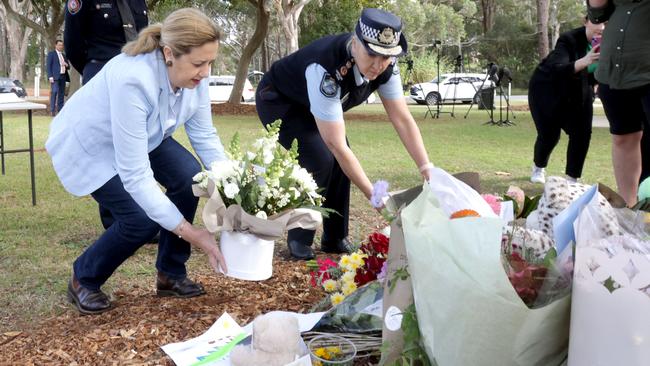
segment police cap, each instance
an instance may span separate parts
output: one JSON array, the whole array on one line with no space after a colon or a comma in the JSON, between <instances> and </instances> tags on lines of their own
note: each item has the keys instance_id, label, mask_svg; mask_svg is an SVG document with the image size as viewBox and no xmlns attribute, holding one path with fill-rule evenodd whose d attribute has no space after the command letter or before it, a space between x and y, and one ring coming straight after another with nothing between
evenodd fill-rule
<instances>
[{"instance_id":1,"label":"police cap","mask_svg":"<svg viewBox=\"0 0 650 366\"><path fill-rule=\"evenodd\" d=\"M402 22L400 18L393 14L376 8L365 8L362 12L361 16L356 26L356 36L364 45L370 54L386 56L401 56L407 53L407 43L402 31Z\"/></svg>"}]
</instances>

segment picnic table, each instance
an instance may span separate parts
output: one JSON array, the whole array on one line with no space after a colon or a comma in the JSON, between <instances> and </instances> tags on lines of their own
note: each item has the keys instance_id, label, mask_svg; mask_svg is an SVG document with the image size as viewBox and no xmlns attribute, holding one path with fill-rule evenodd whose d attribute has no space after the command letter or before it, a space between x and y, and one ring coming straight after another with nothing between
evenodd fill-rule
<instances>
[{"instance_id":1,"label":"picnic table","mask_svg":"<svg viewBox=\"0 0 650 366\"><path fill-rule=\"evenodd\" d=\"M46 109L46 105L42 104L34 103L25 100L18 97L12 93L2 93L0 96L0 162L2 175L5 175L5 155L8 154L28 152L30 157L30 172L31 180L32 204L36 206L35 176L34 161L33 129L32 118L32 111ZM12 149L6 149L4 140L3 115L5 111L27 111L27 116L29 139L29 146L26 148Z\"/></svg>"}]
</instances>

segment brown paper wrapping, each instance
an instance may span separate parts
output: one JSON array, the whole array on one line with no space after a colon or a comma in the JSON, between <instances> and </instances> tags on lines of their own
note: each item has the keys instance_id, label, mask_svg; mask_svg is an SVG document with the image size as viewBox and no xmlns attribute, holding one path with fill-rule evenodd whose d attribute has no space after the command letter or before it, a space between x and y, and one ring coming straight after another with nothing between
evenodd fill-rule
<instances>
[{"instance_id":1,"label":"brown paper wrapping","mask_svg":"<svg viewBox=\"0 0 650 366\"><path fill-rule=\"evenodd\" d=\"M297 228L315 230L322 224L322 216L318 211L301 208L287 210L264 219L259 218L244 211L240 205L234 205L226 206L213 182L209 179L207 189L203 189L196 184L192 188L195 196L208 198L202 213L202 218L205 226L210 232L225 231L234 231L247 232L255 235L264 240L276 240L281 238L286 230Z\"/></svg>"}]
</instances>

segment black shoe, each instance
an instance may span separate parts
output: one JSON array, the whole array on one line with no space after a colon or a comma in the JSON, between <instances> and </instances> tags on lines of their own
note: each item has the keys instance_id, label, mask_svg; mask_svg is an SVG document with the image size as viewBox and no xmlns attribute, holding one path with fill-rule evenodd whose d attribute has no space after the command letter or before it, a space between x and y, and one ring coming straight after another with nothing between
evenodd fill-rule
<instances>
[{"instance_id":1,"label":"black shoe","mask_svg":"<svg viewBox=\"0 0 650 366\"><path fill-rule=\"evenodd\" d=\"M311 246L303 244L299 242L291 239L288 243L289 252L294 259L303 260L309 260L315 258L315 255L311 247Z\"/></svg>"},{"instance_id":2,"label":"black shoe","mask_svg":"<svg viewBox=\"0 0 650 366\"><path fill-rule=\"evenodd\" d=\"M68 282L67 296L69 301L74 304L77 309L81 314L88 315L101 313L111 309L111 303L106 294L99 290L90 290L82 287L73 274L72 279Z\"/></svg>"},{"instance_id":3,"label":"black shoe","mask_svg":"<svg viewBox=\"0 0 650 366\"><path fill-rule=\"evenodd\" d=\"M177 280L169 278L164 274L158 271L157 282L157 295L161 297L170 297L189 298L205 294L206 293L202 285L191 280L186 277Z\"/></svg>"},{"instance_id":4,"label":"black shoe","mask_svg":"<svg viewBox=\"0 0 650 366\"><path fill-rule=\"evenodd\" d=\"M352 252L352 246L346 238L342 239L336 240L332 242L330 241L324 242L326 241L321 241L321 251L328 253L348 253L348 254Z\"/></svg>"}]
</instances>

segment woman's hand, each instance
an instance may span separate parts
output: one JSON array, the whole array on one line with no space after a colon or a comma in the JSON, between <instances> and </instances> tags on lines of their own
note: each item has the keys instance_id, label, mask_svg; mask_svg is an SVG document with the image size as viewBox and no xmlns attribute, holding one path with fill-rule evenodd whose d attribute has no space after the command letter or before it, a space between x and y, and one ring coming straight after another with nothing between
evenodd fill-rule
<instances>
[{"instance_id":1,"label":"woman's hand","mask_svg":"<svg viewBox=\"0 0 650 366\"><path fill-rule=\"evenodd\" d=\"M210 233L207 229L201 228L199 230L198 239L195 245L202 249L208 257L208 260L215 272L219 272L219 268L223 273L227 273L227 266L224 258L217 244L213 233Z\"/></svg>"},{"instance_id":2,"label":"woman's hand","mask_svg":"<svg viewBox=\"0 0 650 366\"><path fill-rule=\"evenodd\" d=\"M218 273L220 268L223 273L227 273L227 266L224 258L217 244L213 233L210 233L206 228L197 228L188 222L184 220L182 222L173 232L192 245L197 247L204 251L212 268Z\"/></svg>"},{"instance_id":3,"label":"woman's hand","mask_svg":"<svg viewBox=\"0 0 650 366\"><path fill-rule=\"evenodd\" d=\"M578 72L586 68L592 64L598 62L600 55L600 44L591 50L583 57L576 61L574 65L575 71Z\"/></svg>"}]
</instances>

